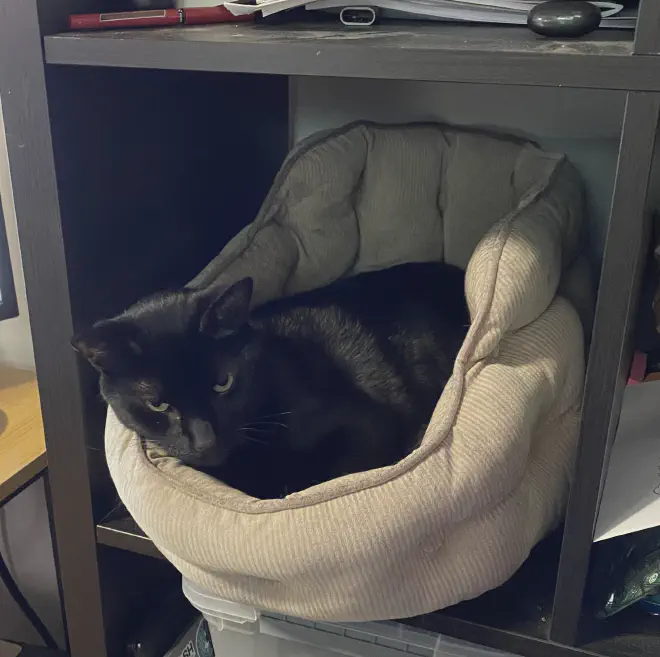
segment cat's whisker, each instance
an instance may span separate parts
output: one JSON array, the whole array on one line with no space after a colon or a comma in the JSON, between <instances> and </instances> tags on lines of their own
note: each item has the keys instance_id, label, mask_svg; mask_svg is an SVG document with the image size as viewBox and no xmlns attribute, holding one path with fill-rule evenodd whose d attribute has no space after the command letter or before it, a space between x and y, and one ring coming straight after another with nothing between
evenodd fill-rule
<instances>
[{"instance_id":1,"label":"cat's whisker","mask_svg":"<svg viewBox=\"0 0 660 657\"><path fill-rule=\"evenodd\" d=\"M267 421L255 421L257 422L252 422L245 426L255 427L260 426L277 426L285 428L289 428L287 424L279 422Z\"/></svg>"},{"instance_id":2,"label":"cat's whisker","mask_svg":"<svg viewBox=\"0 0 660 657\"><path fill-rule=\"evenodd\" d=\"M243 437L250 438L254 438L251 434L252 430L250 428L246 427L241 427L236 430L241 433Z\"/></svg>"},{"instance_id":3,"label":"cat's whisker","mask_svg":"<svg viewBox=\"0 0 660 657\"><path fill-rule=\"evenodd\" d=\"M250 432L255 430L246 426L238 428L238 430L241 434L242 438L248 441L253 442L259 444L266 445L267 443L252 436Z\"/></svg>"},{"instance_id":4,"label":"cat's whisker","mask_svg":"<svg viewBox=\"0 0 660 657\"><path fill-rule=\"evenodd\" d=\"M247 434L243 434L242 438L248 441L256 443L257 444L264 445L268 444L263 441L257 439Z\"/></svg>"},{"instance_id":5,"label":"cat's whisker","mask_svg":"<svg viewBox=\"0 0 660 657\"><path fill-rule=\"evenodd\" d=\"M270 433L269 429L254 427L250 425L245 425L245 426L238 429L239 431L243 431L248 432L255 431L261 433Z\"/></svg>"}]
</instances>

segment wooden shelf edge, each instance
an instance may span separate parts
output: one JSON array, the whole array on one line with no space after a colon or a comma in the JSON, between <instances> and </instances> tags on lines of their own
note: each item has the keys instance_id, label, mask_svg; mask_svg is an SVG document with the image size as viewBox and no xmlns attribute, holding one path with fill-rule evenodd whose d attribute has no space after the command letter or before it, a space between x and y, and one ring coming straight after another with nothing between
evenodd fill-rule
<instances>
[{"instance_id":1,"label":"wooden shelf edge","mask_svg":"<svg viewBox=\"0 0 660 657\"><path fill-rule=\"evenodd\" d=\"M27 484L31 482L41 473L47 468L47 456L44 452L12 477L0 483L0 500L6 500L13 496Z\"/></svg>"}]
</instances>

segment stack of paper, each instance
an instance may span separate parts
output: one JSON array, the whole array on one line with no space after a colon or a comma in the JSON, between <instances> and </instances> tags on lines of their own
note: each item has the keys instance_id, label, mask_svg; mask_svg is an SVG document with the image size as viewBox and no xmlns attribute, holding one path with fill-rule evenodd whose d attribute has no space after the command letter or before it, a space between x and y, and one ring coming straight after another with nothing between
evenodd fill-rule
<instances>
[{"instance_id":1,"label":"stack of paper","mask_svg":"<svg viewBox=\"0 0 660 657\"><path fill-rule=\"evenodd\" d=\"M616 436L611 455L594 536L596 542L660 525L660 412L659 408L660 394L660 381L630 385L626 387Z\"/></svg>"},{"instance_id":2,"label":"stack of paper","mask_svg":"<svg viewBox=\"0 0 660 657\"><path fill-rule=\"evenodd\" d=\"M265 16L296 7L303 6L310 10L325 10L357 5L377 6L394 17L424 18L428 19L490 23L517 24L525 24L529 11L542 0L369 0L365 2L343 0L255 0L236 0L225 2L226 7L235 15L260 11ZM623 6L616 2L594 0L592 3L600 7L603 15L601 26L634 29L636 18L634 12L622 12Z\"/></svg>"}]
</instances>

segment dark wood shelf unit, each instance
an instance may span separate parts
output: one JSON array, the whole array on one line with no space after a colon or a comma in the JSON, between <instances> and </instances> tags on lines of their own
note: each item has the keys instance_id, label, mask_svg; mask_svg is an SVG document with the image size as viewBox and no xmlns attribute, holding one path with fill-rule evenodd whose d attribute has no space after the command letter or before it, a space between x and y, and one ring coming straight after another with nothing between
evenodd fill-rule
<instances>
[{"instance_id":1,"label":"dark wood shelf unit","mask_svg":"<svg viewBox=\"0 0 660 657\"><path fill-rule=\"evenodd\" d=\"M544 40L519 27L472 26L419 23L385 23L366 32L344 31L328 23L220 26L65 34L67 14L107 10L107 0L5 0L0 9L0 57L11 65L0 68L0 92L31 319L49 463L54 535L71 657L115 657L133 610L139 609L141 584L177 576L130 518L108 515L118 504L102 453L103 413L93 373L79 363L69 346L70 335L95 319L115 313L148 291L184 282L213 256L228 238L253 217L290 144L289 76L315 76L506 85L513 95L517 86L619 90L626 101L587 375L579 449L564 531L543 543L511 580L497 590L455 607L407 621L424 628L529 657L648 657L660 655L660 623L634 609L604 623L588 619L583 600L592 547L591 540L628 367L642 260L647 248L650 212L660 207L656 138L660 108L660 12L657 0L642 0L636 33L605 30L580 41ZM121 604L128 591L126 573L133 579L130 604ZM126 563L122 578L112 575Z\"/></svg>"},{"instance_id":2,"label":"dark wood shelf unit","mask_svg":"<svg viewBox=\"0 0 660 657\"><path fill-rule=\"evenodd\" d=\"M567 513L565 537L555 599L554 623L550 634L555 641L573 643L577 637L583 596L601 493L618 422L623 393L632 357L633 326L642 274L648 250L651 210L647 205L660 111L660 96L653 94L630 94L627 100L606 244L592 341L586 377L582 422L582 438L578 450L575 481L572 487Z\"/></svg>"},{"instance_id":3,"label":"dark wood shelf unit","mask_svg":"<svg viewBox=\"0 0 660 657\"><path fill-rule=\"evenodd\" d=\"M635 43L634 52L640 54L660 54L660 3L654 2L642 2L639 7L638 28Z\"/></svg>"},{"instance_id":4,"label":"dark wood shelf unit","mask_svg":"<svg viewBox=\"0 0 660 657\"><path fill-rule=\"evenodd\" d=\"M134 67L182 70L395 79L655 91L660 91L660 61L651 56L632 56L634 44L630 31L604 31L580 41L554 41L541 39L525 28L512 26L469 26L433 23L390 22L367 31L348 33L333 22L276 26L246 24L205 26L182 29L177 28L56 34L45 38L45 54L47 63L90 66Z\"/></svg>"},{"instance_id":5,"label":"dark wood shelf unit","mask_svg":"<svg viewBox=\"0 0 660 657\"><path fill-rule=\"evenodd\" d=\"M68 657L64 652L44 648L29 646L24 646L20 654L20 657Z\"/></svg>"}]
</instances>

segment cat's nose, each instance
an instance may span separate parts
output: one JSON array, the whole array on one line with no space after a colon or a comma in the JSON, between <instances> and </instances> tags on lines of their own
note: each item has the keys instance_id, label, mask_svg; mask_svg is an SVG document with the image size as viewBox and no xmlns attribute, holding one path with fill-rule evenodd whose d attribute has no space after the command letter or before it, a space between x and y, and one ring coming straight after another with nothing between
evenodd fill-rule
<instances>
[{"instance_id":1,"label":"cat's nose","mask_svg":"<svg viewBox=\"0 0 660 657\"><path fill-rule=\"evenodd\" d=\"M203 452L215 446L216 442L216 438L214 430L209 422L199 419L193 419L189 422L188 429L189 437L193 450L199 452Z\"/></svg>"}]
</instances>

